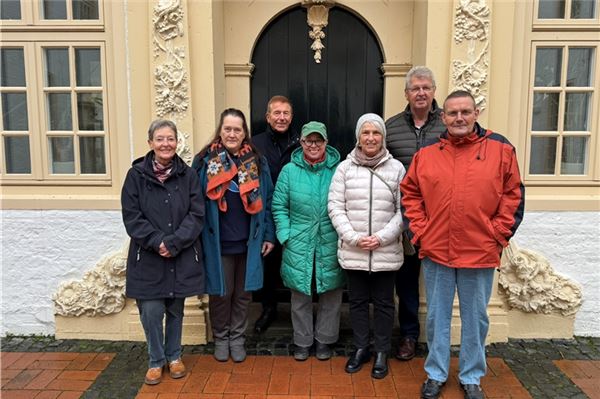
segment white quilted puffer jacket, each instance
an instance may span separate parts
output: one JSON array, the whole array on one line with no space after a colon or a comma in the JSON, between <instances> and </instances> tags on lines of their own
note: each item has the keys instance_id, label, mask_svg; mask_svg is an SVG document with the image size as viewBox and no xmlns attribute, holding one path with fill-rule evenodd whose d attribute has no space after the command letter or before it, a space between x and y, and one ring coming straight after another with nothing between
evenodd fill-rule
<instances>
[{"instance_id":1,"label":"white quilted puffer jacket","mask_svg":"<svg viewBox=\"0 0 600 399\"><path fill-rule=\"evenodd\" d=\"M401 238L402 222L399 185L405 173L403 165L389 154L372 169L374 174L367 167L359 165L356 161L353 150L338 167L334 175L329 189L328 210L332 223L338 234L338 260L343 269L372 271L373 272L398 270L403 263L403 250ZM373 251L363 250L357 246L359 238L376 234L382 245Z\"/></svg>"}]
</instances>

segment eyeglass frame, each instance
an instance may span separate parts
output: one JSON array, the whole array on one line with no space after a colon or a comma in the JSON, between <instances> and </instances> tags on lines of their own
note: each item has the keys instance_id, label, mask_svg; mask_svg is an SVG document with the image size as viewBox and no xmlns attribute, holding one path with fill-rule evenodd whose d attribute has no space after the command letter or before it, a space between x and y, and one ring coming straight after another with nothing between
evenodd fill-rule
<instances>
[{"instance_id":1,"label":"eyeglass frame","mask_svg":"<svg viewBox=\"0 0 600 399\"><path fill-rule=\"evenodd\" d=\"M320 139L322 140L311 140L301 139L300 141L308 147L312 147L313 145L319 148L324 144L325 144L326 140Z\"/></svg>"},{"instance_id":2,"label":"eyeglass frame","mask_svg":"<svg viewBox=\"0 0 600 399\"><path fill-rule=\"evenodd\" d=\"M410 92L414 94L415 94L423 90L423 92L428 93L429 93L435 90L436 87L434 86L422 86L424 87L419 86L417 87L415 87L407 88L406 91Z\"/></svg>"}]
</instances>

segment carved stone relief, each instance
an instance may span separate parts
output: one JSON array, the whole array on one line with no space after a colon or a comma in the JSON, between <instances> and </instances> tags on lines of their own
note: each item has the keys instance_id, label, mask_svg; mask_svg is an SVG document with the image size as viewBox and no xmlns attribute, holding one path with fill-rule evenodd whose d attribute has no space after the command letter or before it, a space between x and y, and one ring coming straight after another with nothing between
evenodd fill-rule
<instances>
[{"instance_id":1,"label":"carved stone relief","mask_svg":"<svg viewBox=\"0 0 600 399\"><path fill-rule=\"evenodd\" d=\"M325 32L322 30L328 25L328 12L335 2L330 0L304 0L302 5L307 8L307 22L311 30L308 35L313 41L311 48L314 52L314 59L316 63L321 63L322 51L325 47L322 42L325 37Z\"/></svg>"},{"instance_id":2,"label":"carved stone relief","mask_svg":"<svg viewBox=\"0 0 600 399\"><path fill-rule=\"evenodd\" d=\"M155 105L157 117L171 119L177 122L184 118L189 106L188 77L184 61L186 54L185 45L177 46L175 42L185 34L183 25L184 15L180 0L159 0L153 11L153 51L156 65L154 71ZM178 140L177 153L190 165L192 158L192 151L188 144L189 134L180 130Z\"/></svg>"},{"instance_id":3,"label":"carved stone relief","mask_svg":"<svg viewBox=\"0 0 600 399\"><path fill-rule=\"evenodd\" d=\"M454 41L457 46L466 47L466 60L453 59L452 64L453 68L452 73L453 85L455 89L463 89L469 91L474 97L477 105L481 110L485 110L487 99L487 91L486 86L488 77L490 34L490 10L486 4L486 0L460 0L456 8L454 24Z\"/></svg>"},{"instance_id":4,"label":"carved stone relief","mask_svg":"<svg viewBox=\"0 0 600 399\"><path fill-rule=\"evenodd\" d=\"M558 313L564 316L573 316L581 306L582 300L582 289L577 283L556 272L544 256L533 251L519 248L515 242L511 240L509 247L505 249L499 279L500 292L504 294L509 306L528 313Z\"/></svg>"},{"instance_id":5,"label":"carved stone relief","mask_svg":"<svg viewBox=\"0 0 600 399\"><path fill-rule=\"evenodd\" d=\"M56 314L64 316L97 316L120 312L125 305L125 276L128 244L123 249L107 257L102 258L94 268L84 274L83 278L79 281L74 280L61 284L53 296L53 300Z\"/></svg>"}]
</instances>

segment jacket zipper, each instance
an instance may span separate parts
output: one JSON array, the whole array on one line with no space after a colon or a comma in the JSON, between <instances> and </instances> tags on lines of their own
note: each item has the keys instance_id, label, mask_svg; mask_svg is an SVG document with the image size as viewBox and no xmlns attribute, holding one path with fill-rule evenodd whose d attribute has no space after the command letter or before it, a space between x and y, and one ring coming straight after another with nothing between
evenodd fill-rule
<instances>
[{"instance_id":1,"label":"jacket zipper","mask_svg":"<svg viewBox=\"0 0 600 399\"><path fill-rule=\"evenodd\" d=\"M369 201L369 216L368 233L370 237L372 234L372 201L373 179L373 175L374 174L370 173L370 180ZM373 254L371 249L369 252L369 275L372 271L372 256Z\"/></svg>"},{"instance_id":2,"label":"jacket zipper","mask_svg":"<svg viewBox=\"0 0 600 399\"><path fill-rule=\"evenodd\" d=\"M141 246L138 246L137 253L136 261L140 262L138 261L140 261L140 256Z\"/></svg>"},{"instance_id":3,"label":"jacket zipper","mask_svg":"<svg viewBox=\"0 0 600 399\"><path fill-rule=\"evenodd\" d=\"M197 249L196 249L194 245L193 247L195 254L195 261L198 262L199 262L198 253Z\"/></svg>"}]
</instances>

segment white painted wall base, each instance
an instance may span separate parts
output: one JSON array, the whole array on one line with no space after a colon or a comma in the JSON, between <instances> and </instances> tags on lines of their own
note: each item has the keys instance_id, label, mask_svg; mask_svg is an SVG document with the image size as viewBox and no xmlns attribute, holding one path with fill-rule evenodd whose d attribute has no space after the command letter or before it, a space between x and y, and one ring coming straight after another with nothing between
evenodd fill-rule
<instances>
[{"instance_id":1,"label":"white painted wall base","mask_svg":"<svg viewBox=\"0 0 600 399\"><path fill-rule=\"evenodd\" d=\"M2 281L2 323L0 327L0 334L55 334L53 307L51 297L61 282L80 278L104 256L119 249L126 241L127 237L123 227L120 211L69 211L1 210L0 214L2 223L0 234L2 267L0 277ZM583 288L583 304L575 319L574 334L584 336L600 336L600 212L527 212L523 223L515 237L520 247L534 250L546 256L556 270L581 284Z\"/></svg>"}]
</instances>

